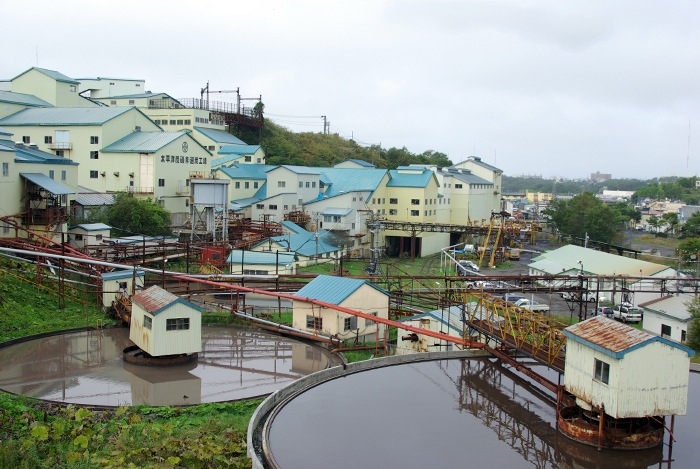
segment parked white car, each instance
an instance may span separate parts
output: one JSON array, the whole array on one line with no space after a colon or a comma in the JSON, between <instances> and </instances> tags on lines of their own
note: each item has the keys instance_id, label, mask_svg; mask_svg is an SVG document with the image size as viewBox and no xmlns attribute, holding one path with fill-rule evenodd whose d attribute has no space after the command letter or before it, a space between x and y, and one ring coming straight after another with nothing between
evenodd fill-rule
<instances>
[{"instance_id":1,"label":"parked white car","mask_svg":"<svg viewBox=\"0 0 700 469\"><path fill-rule=\"evenodd\" d=\"M595 303L596 301L596 291L588 291L586 292L582 292L581 294L584 300L588 302ZM565 292L561 293L561 297L566 300L571 301L577 301L579 293L577 292ZM608 299L601 293L597 298L598 303L607 301Z\"/></svg>"},{"instance_id":2,"label":"parked white car","mask_svg":"<svg viewBox=\"0 0 700 469\"><path fill-rule=\"evenodd\" d=\"M519 300L514 303L515 306L535 312L549 312L549 306L545 304L541 304L524 298Z\"/></svg>"},{"instance_id":3,"label":"parked white car","mask_svg":"<svg viewBox=\"0 0 700 469\"><path fill-rule=\"evenodd\" d=\"M641 310L632 306L632 305L628 303L624 303L613 308L613 315L614 319L621 321L625 323L638 323L642 321L643 317Z\"/></svg>"}]
</instances>

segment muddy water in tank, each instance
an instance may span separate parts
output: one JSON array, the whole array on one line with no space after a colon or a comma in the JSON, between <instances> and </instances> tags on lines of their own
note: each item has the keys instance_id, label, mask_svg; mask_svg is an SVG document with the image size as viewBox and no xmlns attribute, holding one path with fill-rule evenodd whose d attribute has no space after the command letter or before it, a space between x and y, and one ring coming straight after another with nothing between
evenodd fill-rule
<instances>
[{"instance_id":1,"label":"muddy water in tank","mask_svg":"<svg viewBox=\"0 0 700 469\"><path fill-rule=\"evenodd\" d=\"M696 453L700 445L700 375L691 373L688 416L676 417L675 434L678 441L673 445L670 466L668 445L641 452L602 451L576 443L562 436L555 428L555 396L499 361L485 359L465 360L454 359L390 366L349 375L326 382L302 393L282 407L270 425L269 446L276 461L282 469L382 467L415 468L445 467L504 468L635 468L658 467L692 468L700 467ZM534 365L536 371L557 383L557 374L542 366Z\"/></svg>"},{"instance_id":2,"label":"muddy water in tank","mask_svg":"<svg viewBox=\"0 0 700 469\"><path fill-rule=\"evenodd\" d=\"M231 400L257 396L271 393L299 377L326 367L328 362L326 352L321 348L307 345L294 340L253 330L222 327L202 327L202 350L196 362L188 365L169 367L147 367L131 365L122 361L122 349L133 344L128 338L128 329L109 329L59 335L18 344L0 349L0 390L42 399L83 404L112 406L145 404L152 405L182 405Z\"/></svg>"}]
</instances>

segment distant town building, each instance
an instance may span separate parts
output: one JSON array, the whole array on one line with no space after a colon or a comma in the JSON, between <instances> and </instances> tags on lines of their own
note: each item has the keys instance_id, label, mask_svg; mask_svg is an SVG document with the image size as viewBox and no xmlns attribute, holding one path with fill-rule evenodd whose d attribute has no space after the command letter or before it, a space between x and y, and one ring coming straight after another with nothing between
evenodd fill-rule
<instances>
[{"instance_id":1,"label":"distant town building","mask_svg":"<svg viewBox=\"0 0 700 469\"><path fill-rule=\"evenodd\" d=\"M594 182L601 182L609 180L612 178L611 174L604 174L597 171L596 173L592 173L590 179Z\"/></svg>"}]
</instances>

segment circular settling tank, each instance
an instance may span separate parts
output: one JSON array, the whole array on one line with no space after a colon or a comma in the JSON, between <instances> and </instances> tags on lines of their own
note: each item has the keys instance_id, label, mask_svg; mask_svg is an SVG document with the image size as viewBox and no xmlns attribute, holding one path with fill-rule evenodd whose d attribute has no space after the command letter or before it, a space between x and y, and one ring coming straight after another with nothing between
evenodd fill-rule
<instances>
[{"instance_id":1,"label":"circular settling tank","mask_svg":"<svg viewBox=\"0 0 700 469\"><path fill-rule=\"evenodd\" d=\"M166 367L147 367L129 364L123 360L123 349L133 344L128 337L128 328L105 329L63 334L23 342L0 349L0 390L45 400L87 405L110 406L147 404L152 406L171 405L187 405L243 399L269 394L302 376L326 368L330 360L335 360L325 349L254 329L216 326L202 328L202 351L196 361L182 365Z\"/></svg>"},{"instance_id":2,"label":"circular settling tank","mask_svg":"<svg viewBox=\"0 0 700 469\"><path fill-rule=\"evenodd\" d=\"M628 468L659 467L660 461L670 459L668 445L649 450L629 452L596 449L571 441L556 431L556 397L512 368L494 359L473 358L413 362L370 369L340 376L302 390L277 405L259 424L253 440L257 453L268 467L287 469L382 467L416 468L439 467ZM671 449L675 467L694 467L697 461L693 455L699 443L700 427L700 375L691 374L688 416L676 417L674 434L678 440ZM532 363L531 368L556 383L558 376L546 367Z\"/></svg>"}]
</instances>

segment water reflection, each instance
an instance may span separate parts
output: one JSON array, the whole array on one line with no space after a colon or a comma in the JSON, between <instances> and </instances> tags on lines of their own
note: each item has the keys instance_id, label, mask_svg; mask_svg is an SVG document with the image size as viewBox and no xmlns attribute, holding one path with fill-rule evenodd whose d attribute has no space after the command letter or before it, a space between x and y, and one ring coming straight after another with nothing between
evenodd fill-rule
<instances>
[{"instance_id":1,"label":"water reflection","mask_svg":"<svg viewBox=\"0 0 700 469\"><path fill-rule=\"evenodd\" d=\"M174 367L143 367L123 363L122 350L133 343L128 339L128 329L110 329L67 334L21 343L0 350L0 389L42 399L93 405L179 405L240 399L268 394L303 375L325 368L328 363L327 351L292 340L254 330L222 327L204 327L202 331L203 350L194 364Z\"/></svg>"}]
</instances>

